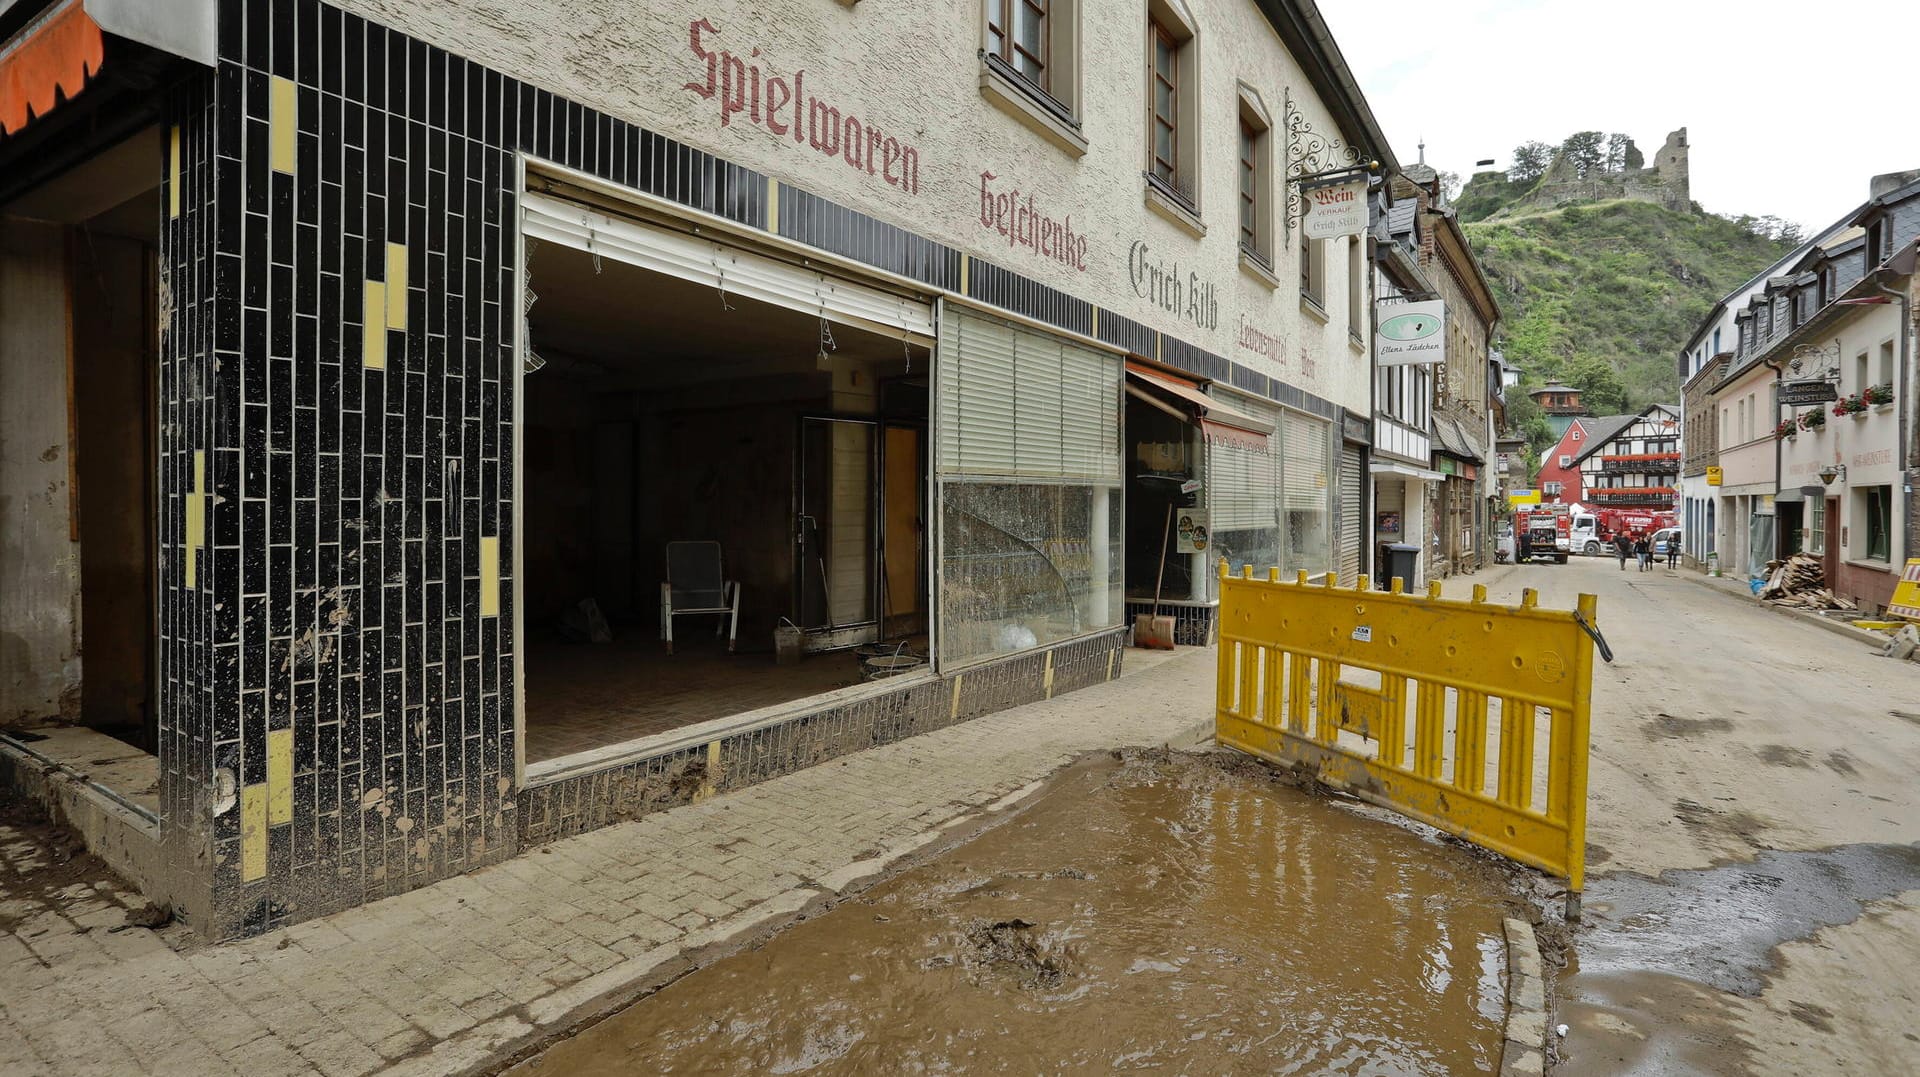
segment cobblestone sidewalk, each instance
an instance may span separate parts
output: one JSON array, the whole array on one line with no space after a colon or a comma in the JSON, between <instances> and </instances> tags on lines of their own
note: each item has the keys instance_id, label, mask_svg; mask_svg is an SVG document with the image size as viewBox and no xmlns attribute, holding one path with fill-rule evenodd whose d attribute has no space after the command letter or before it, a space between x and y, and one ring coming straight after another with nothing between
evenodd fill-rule
<instances>
[{"instance_id":1,"label":"cobblestone sidewalk","mask_svg":"<svg viewBox=\"0 0 1920 1077\"><path fill-rule=\"evenodd\" d=\"M552 1032L645 982L680 956L797 910L936 838L941 828L1021 791L1086 749L1176 741L1211 719L1212 651L1191 650L1113 682L868 751L734 793L541 847L505 863L372 905L235 943L210 947L185 927L115 929L142 899L102 873L65 870L39 833L0 822L0 1074L358 1075L381 1070L403 1074L458 1074Z\"/></svg>"}]
</instances>

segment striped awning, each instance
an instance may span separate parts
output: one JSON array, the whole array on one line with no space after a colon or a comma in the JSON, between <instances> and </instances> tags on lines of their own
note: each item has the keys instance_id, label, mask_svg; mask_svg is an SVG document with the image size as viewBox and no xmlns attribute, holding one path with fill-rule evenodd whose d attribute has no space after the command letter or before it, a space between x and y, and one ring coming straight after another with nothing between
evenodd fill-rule
<instances>
[{"instance_id":1,"label":"striped awning","mask_svg":"<svg viewBox=\"0 0 1920 1077\"><path fill-rule=\"evenodd\" d=\"M99 71L104 58L104 42L100 26L84 11L81 0L60 0L0 45L0 134L15 134L36 119L48 115L62 100L73 100Z\"/></svg>"}]
</instances>

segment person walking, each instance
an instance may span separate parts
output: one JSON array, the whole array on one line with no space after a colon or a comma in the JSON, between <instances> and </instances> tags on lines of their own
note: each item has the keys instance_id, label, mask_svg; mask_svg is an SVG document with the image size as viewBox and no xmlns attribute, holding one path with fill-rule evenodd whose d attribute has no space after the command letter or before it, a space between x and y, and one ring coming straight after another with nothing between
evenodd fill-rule
<instances>
[{"instance_id":1,"label":"person walking","mask_svg":"<svg viewBox=\"0 0 1920 1077\"><path fill-rule=\"evenodd\" d=\"M1666 539L1666 566L1669 571L1677 570L1680 549L1679 534L1673 534Z\"/></svg>"},{"instance_id":2,"label":"person walking","mask_svg":"<svg viewBox=\"0 0 1920 1077\"><path fill-rule=\"evenodd\" d=\"M1652 566L1651 543L1646 533L1641 531L1634 542L1634 548L1638 558L1640 571L1650 571Z\"/></svg>"},{"instance_id":3,"label":"person walking","mask_svg":"<svg viewBox=\"0 0 1920 1077\"><path fill-rule=\"evenodd\" d=\"M1619 562L1619 569L1623 571L1628 557L1632 550L1631 537L1624 531L1616 534L1614 542Z\"/></svg>"}]
</instances>

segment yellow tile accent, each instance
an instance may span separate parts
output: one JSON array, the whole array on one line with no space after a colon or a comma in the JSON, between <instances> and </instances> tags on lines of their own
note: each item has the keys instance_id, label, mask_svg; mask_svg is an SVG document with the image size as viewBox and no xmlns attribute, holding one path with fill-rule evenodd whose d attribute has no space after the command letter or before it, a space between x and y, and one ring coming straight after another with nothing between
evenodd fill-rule
<instances>
[{"instance_id":1,"label":"yellow tile accent","mask_svg":"<svg viewBox=\"0 0 1920 1077\"><path fill-rule=\"evenodd\" d=\"M1096 306L1091 307L1092 314L1091 336L1098 337L1098 325L1100 309Z\"/></svg>"},{"instance_id":2,"label":"yellow tile accent","mask_svg":"<svg viewBox=\"0 0 1920 1077\"><path fill-rule=\"evenodd\" d=\"M969 294L969 272L970 260L967 254L962 253L960 267L960 284L959 293L964 296Z\"/></svg>"},{"instance_id":3,"label":"yellow tile accent","mask_svg":"<svg viewBox=\"0 0 1920 1077\"><path fill-rule=\"evenodd\" d=\"M499 537L484 537L480 538L479 557L480 589L480 612L482 616L498 616L500 601Z\"/></svg>"},{"instance_id":4,"label":"yellow tile accent","mask_svg":"<svg viewBox=\"0 0 1920 1077\"><path fill-rule=\"evenodd\" d=\"M270 83L269 139L271 168L275 171L291 175L295 172L298 123L297 111L298 103L297 87L292 81L275 76Z\"/></svg>"},{"instance_id":5,"label":"yellow tile accent","mask_svg":"<svg viewBox=\"0 0 1920 1077\"><path fill-rule=\"evenodd\" d=\"M770 233L779 234L779 181L768 178L768 198L767 229Z\"/></svg>"},{"instance_id":6,"label":"yellow tile accent","mask_svg":"<svg viewBox=\"0 0 1920 1077\"><path fill-rule=\"evenodd\" d=\"M364 332L363 343L363 361L366 368L384 370L386 366L387 350L387 322L386 305L388 293L386 284L368 279L365 283L363 317Z\"/></svg>"},{"instance_id":7,"label":"yellow tile accent","mask_svg":"<svg viewBox=\"0 0 1920 1077\"><path fill-rule=\"evenodd\" d=\"M192 488L185 501L185 587L190 590L197 588L197 568L198 556L205 543L205 518L206 504L205 481L205 450L196 450L194 454L194 472Z\"/></svg>"},{"instance_id":8,"label":"yellow tile accent","mask_svg":"<svg viewBox=\"0 0 1920 1077\"><path fill-rule=\"evenodd\" d=\"M1044 699L1053 699L1055 674L1054 663L1054 652L1050 650L1046 653L1046 658L1043 677L1043 683Z\"/></svg>"},{"instance_id":9,"label":"yellow tile accent","mask_svg":"<svg viewBox=\"0 0 1920 1077\"><path fill-rule=\"evenodd\" d=\"M386 255L386 324L388 328L403 331L407 330L408 249L404 244L388 243Z\"/></svg>"},{"instance_id":10,"label":"yellow tile accent","mask_svg":"<svg viewBox=\"0 0 1920 1077\"><path fill-rule=\"evenodd\" d=\"M270 825L274 825L291 822L293 817L293 730L270 730L267 735L266 755L267 759L267 789L268 793L267 820Z\"/></svg>"},{"instance_id":11,"label":"yellow tile accent","mask_svg":"<svg viewBox=\"0 0 1920 1077\"><path fill-rule=\"evenodd\" d=\"M950 709L950 720L957 720L960 709L961 689L964 675L956 675L952 681Z\"/></svg>"},{"instance_id":12,"label":"yellow tile accent","mask_svg":"<svg viewBox=\"0 0 1920 1077\"><path fill-rule=\"evenodd\" d=\"M267 844L268 790L266 784L254 784L242 788L241 805L241 876L243 881L252 881L265 877L267 868Z\"/></svg>"},{"instance_id":13,"label":"yellow tile accent","mask_svg":"<svg viewBox=\"0 0 1920 1077\"><path fill-rule=\"evenodd\" d=\"M169 217L176 220L181 214L182 140L181 127L174 125L170 129L169 166Z\"/></svg>"}]
</instances>

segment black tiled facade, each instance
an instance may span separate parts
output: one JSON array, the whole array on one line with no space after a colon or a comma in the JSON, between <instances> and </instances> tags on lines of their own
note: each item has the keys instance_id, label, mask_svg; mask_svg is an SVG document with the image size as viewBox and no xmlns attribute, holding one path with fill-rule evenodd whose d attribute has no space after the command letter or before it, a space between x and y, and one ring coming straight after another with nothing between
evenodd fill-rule
<instances>
[{"instance_id":1,"label":"black tiled facade","mask_svg":"<svg viewBox=\"0 0 1920 1077\"><path fill-rule=\"evenodd\" d=\"M1015 273L745 169L313 0L227 1L220 8L220 65L166 90L166 126L177 130L181 157L164 193L180 206L162 222L160 749L170 856L214 902L213 935L256 930L400 891L512 855L521 843L579 830L545 815L532 829L519 815L580 792L515 790L513 494L518 154L538 157L750 227L766 229L776 197L780 235L981 301L1335 418L1337 406ZM1117 635L1074 662L1110 676ZM404 292L393 253L404 248Z\"/></svg>"}]
</instances>

